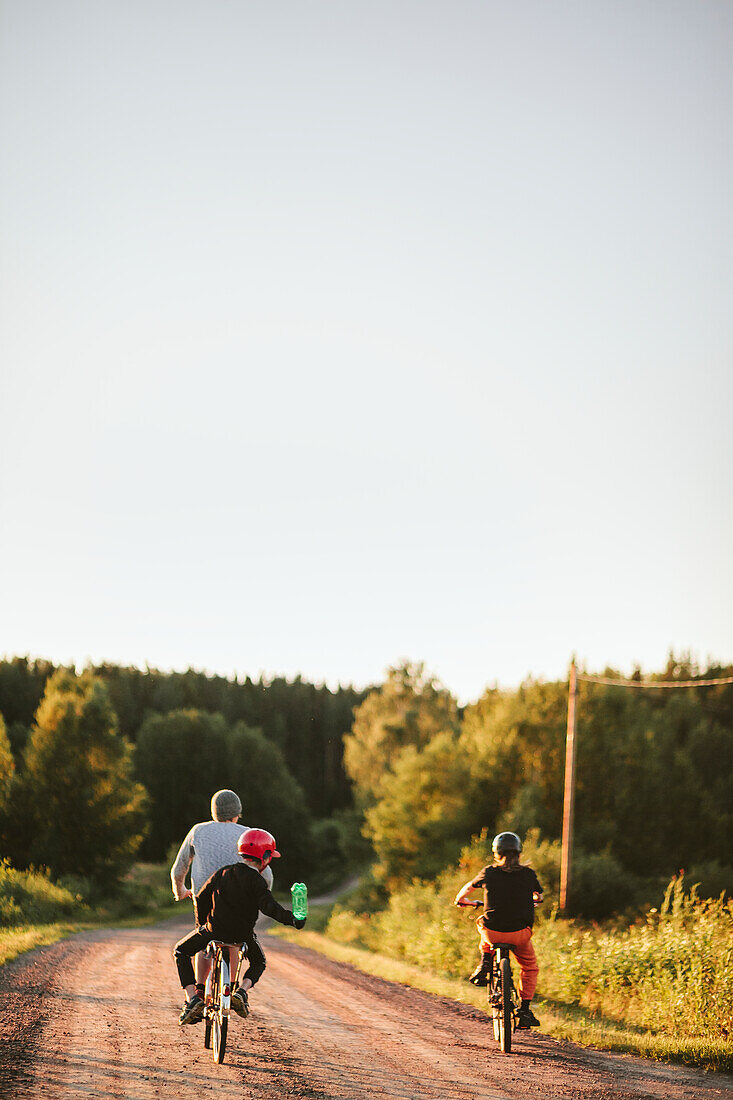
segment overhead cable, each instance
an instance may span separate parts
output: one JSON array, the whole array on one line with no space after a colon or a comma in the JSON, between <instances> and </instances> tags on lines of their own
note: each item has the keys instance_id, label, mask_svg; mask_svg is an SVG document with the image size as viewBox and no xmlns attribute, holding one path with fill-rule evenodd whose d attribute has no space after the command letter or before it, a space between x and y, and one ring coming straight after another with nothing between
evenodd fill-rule
<instances>
[{"instance_id":1,"label":"overhead cable","mask_svg":"<svg viewBox=\"0 0 733 1100\"><path fill-rule=\"evenodd\" d=\"M619 679L590 675L580 672L576 672L576 678L582 681L610 686L618 686L634 688L655 689L689 688L733 684L733 676L723 678L682 681L643 681Z\"/></svg>"}]
</instances>

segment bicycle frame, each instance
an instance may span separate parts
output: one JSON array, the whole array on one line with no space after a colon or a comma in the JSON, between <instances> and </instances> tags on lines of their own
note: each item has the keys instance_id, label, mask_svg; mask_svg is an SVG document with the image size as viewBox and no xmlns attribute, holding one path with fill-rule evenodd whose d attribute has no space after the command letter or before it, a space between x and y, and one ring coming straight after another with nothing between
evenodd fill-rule
<instances>
[{"instance_id":1,"label":"bicycle frame","mask_svg":"<svg viewBox=\"0 0 733 1100\"><path fill-rule=\"evenodd\" d=\"M519 1007L519 999L514 983L511 966L511 953L509 944L495 944L486 954L490 963L487 990L489 1011L492 1018L494 1035L503 1052L509 1053L511 1049L512 1035L517 1026L517 1015ZM475 910L481 907L481 902L457 902L459 908L470 908Z\"/></svg>"},{"instance_id":2,"label":"bicycle frame","mask_svg":"<svg viewBox=\"0 0 733 1100\"><path fill-rule=\"evenodd\" d=\"M488 1002L492 1018L494 1037L500 1045L501 1050L506 1053L510 1052L513 1032L516 1030L519 999L514 983L511 965L511 954L509 945L501 944L495 946L487 953L490 960L490 969L487 990Z\"/></svg>"},{"instance_id":3,"label":"bicycle frame","mask_svg":"<svg viewBox=\"0 0 733 1100\"><path fill-rule=\"evenodd\" d=\"M215 1062L222 1063L224 1059L229 1018L231 1007L231 997L232 987L236 985L241 967L242 961L246 954L243 945L226 943L222 941L212 940L204 952L214 959L206 980L204 1016L205 1025L204 1044L207 1049L213 1046L213 1057ZM238 953L233 979L230 972L230 949L236 949Z\"/></svg>"}]
</instances>

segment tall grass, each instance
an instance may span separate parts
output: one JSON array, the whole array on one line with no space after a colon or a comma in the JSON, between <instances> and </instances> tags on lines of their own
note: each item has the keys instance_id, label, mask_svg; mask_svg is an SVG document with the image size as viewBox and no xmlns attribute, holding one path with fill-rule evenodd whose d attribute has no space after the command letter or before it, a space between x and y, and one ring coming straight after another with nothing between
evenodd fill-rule
<instances>
[{"instance_id":1,"label":"tall grass","mask_svg":"<svg viewBox=\"0 0 733 1100\"><path fill-rule=\"evenodd\" d=\"M558 919L553 912L538 921L534 940L541 967L538 996L562 1005L580 1007L588 1016L663 1038L659 1044L639 1042L635 1049L702 1065L733 1070L733 901L698 898L695 888L687 889L682 875L670 882L660 906L634 922L583 923ZM473 921L450 905L460 885L469 877L464 866L444 872L433 884L416 881L390 897L387 908L379 912L360 912L336 906L325 933L339 942L360 946L456 979L468 974L477 960L478 937ZM470 849L463 856L469 861L474 852Z\"/></svg>"},{"instance_id":2,"label":"tall grass","mask_svg":"<svg viewBox=\"0 0 733 1100\"><path fill-rule=\"evenodd\" d=\"M548 921L538 928L537 951L546 962L542 982L545 995L584 1007L641 1028L671 1034L690 1041L726 1040L733 1035L733 902L698 898L694 888L687 892L682 875L669 884L659 911L652 909L643 921L624 929L599 926L580 927L559 921Z\"/></svg>"}]
</instances>

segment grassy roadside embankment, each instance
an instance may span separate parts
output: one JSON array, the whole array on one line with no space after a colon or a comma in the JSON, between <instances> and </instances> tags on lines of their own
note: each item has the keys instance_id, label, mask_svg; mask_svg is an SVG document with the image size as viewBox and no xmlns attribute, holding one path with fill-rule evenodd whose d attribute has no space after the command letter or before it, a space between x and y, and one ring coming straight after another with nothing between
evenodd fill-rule
<instances>
[{"instance_id":1,"label":"grassy roadside embankment","mask_svg":"<svg viewBox=\"0 0 733 1100\"><path fill-rule=\"evenodd\" d=\"M179 912L171 895L167 864L137 864L130 871L114 894L108 897L87 898L74 884L66 885L52 882L44 871L17 871L4 861L0 863L0 966L33 949L49 945L78 932L110 926L141 926L175 916Z\"/></svg>"},{"instance_id":2,"label":"grassy roadside embankment","mask_svg":"<svg viewBox=\"0 0 733 1100\"><path fill-rule=\"evenodd\" d=\"M535 943L541 967L539 994L535 1002L544 1033L582 1045L716 1070L733 1072L733 940L733 906L723 901L704 901L685 891L681 879L671 884L660 911L652 910L644 922L623 926L609 922L603 925L548 919L537 925ZM309 928L298 933L277 928L275 934L390 981L401 983L486 1010L486 994L464 981L477 956L474 926L446 906L445 895L436 884L414 883L392 899L388 908L379 914L356 914L341 906L313 909Z\"/></svg>"},{"instance_id":3,"label":"grassy roadside embankment","mask_svg":"<svg viewBox=\"0 0 733 1100\"><path fill-rule=\"evenodd\" d=\"M659 912L651 909L645 920L624 926L617 921L603 925L548 919L537 924L535 941L541 967L540 992L535 1002L544 1033L582 1045L718 1070L733 1072L733 902L700 900L678 879L671 883ZM464 981L477 956L474 924L446 904L446 882L432 883L415 882L391 898L387 909L374 913L352 912L344 902L311 906L308 928L297 932L277 926L271 932L374 975L486 1010L485 993ZM19 872L0 861L0 965L36 947L48 945L77 932L109 926L142 925L177 916L180 910L171 899L167 865L137 864L111 897L93 900L65 885L52 882L44 872Z\"/></svg>"}]
</instances>

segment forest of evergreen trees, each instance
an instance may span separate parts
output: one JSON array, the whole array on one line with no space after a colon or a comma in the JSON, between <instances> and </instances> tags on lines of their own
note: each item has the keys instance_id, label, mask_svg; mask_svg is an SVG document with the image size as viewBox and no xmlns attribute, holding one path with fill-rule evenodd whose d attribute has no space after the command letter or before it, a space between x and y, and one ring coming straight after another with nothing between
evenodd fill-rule
<instances>
[{"instance_id":1,"label":"forest of evergreen trees","mask_svg":"<svg viewBox=\"0 0 733 1100\"><path fill-rule=\"evenodd\" d=\"M18 866L32 862L66 872L75 856L50 853L45 829L31 827L22 805L28 800L37 803L39 778L38 743L44 738L44 762L53 769L58 787L67 771L79 770L79 787L84 787L83 756L99 752L100 738L112 736L129 754L130 778L142 786L131 802L145 809L131 816L143 858L162 859L196 821L208 819L210 793L223 786L237 788L244 804L243 821L271 828L287 856L282 867L312 867L314 844L329 841L331 849L338 849L338 831L328 825L334 814L352 805L351 786L343 767L343 735L351 726L354 708L365 695L348 687L332 690L299 679L232 680L191 670L182 673L104 665L88 669L79 677L46 661L19 657L0 661L0 717L12 755L6 756L5 783L0 783L0 808L5 791L4 851ZM49 818L72 817L79 800L70 792ZM105 706L103 715L91 700L92 685ZM97 864L90 857L83 870L96 873ZM3 771L2 732L0 728L0 767ZM94 813L86 824L99 824Z\"/></svg>"},{"instance_id":2,"label":"forest of evergreen trees","mask_svg":"<svg viewBox=\"0 0 733 1100\"><path fill-rule=\"evenodd\" d=\"M230 726L238 722L257 728L281 750L290 771L298 780L311 813L317 818L330 816L335 810L351 805L351 788L343 767L343 734L351 728L353 709L367 694L345 686L334 690L297 679L233 680L196 671L166 672L107 664L93 667L91 672L106 684L120 734L134 745L146 718L182 710L192 710L221 715ZM0 661L0 707L15 754L22 752L49 677L55 672L55 666L47 661L18 657Z\"/></svg>"}]
</instances>

